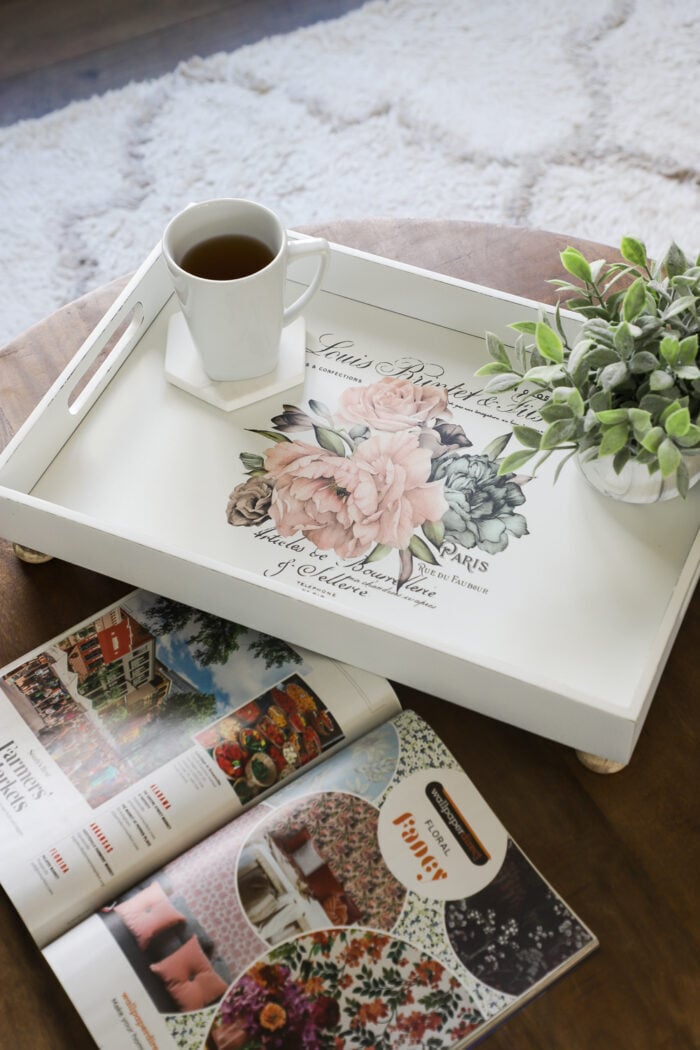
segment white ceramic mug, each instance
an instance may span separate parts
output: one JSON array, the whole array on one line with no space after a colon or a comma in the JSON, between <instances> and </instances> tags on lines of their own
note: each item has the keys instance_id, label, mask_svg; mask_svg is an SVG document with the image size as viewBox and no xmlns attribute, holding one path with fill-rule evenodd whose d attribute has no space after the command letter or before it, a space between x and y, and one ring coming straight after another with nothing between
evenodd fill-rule
<instances>
[{"instance_id":1,"label":"white ceramic mug","mask_svg":"<svg viewBox=\"0 0 700 1050\"><path fill-rule=\"evenodd\" d=\"M278 364L282 328L297 318L319 288L328 261L328 242L321 238L290 240L276 213L259 204L245 199L222 198L189 205L168 223L163 236L163 252L183 314L207 375L217 381L246 380L272 372ZM182 267L183 259L192 248L210 239L232 235L253 238L268 248L267 259L260 268L244 276L222 279L198 276ZM284 293L288 264L292 259L311 254L320 255L319 266L310 284L294 302L285 308Z\"/></svg>"}]
</instances>

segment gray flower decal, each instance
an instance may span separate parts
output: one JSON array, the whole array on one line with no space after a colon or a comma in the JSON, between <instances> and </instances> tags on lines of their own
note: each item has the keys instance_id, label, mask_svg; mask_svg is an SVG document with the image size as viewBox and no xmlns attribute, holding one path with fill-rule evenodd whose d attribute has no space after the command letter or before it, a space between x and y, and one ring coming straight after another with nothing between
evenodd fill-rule
<instances>
[{"instance_id":1,"label":"gray flower decal","mask_svg":"<svg viewBox=\"0 0 700 1050\"><path fill-rule=\"evenodd\" d=\"M521 537L528 534L526 518L513 510L526 500L521 488L513 479L513 475L498 475L498 462L484 454L465 454L443 458L439 461L433 477L444 482L443 492L449 507L442 520L445 530L445 537L466 548L477 547L491 555L505 550L511 537Z\"/></svg>"}]
</instances>

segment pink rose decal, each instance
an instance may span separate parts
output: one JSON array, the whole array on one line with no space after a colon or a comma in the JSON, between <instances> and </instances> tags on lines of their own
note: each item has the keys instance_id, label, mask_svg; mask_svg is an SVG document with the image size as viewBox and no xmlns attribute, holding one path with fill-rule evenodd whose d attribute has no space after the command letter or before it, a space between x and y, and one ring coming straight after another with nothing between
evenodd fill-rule
<instances>
[{"instance_id":1,"label":"pink rose decal","mask_svg":"<svg viewBox=\"0 0 700 1050\"><path fill-rule=\"evenodd\" d=\"M419 446L416 433L405 432L393 434L378 434L362 442L351 456L343 456L300 442L279 443L267 451L264 461L266 471L274 486L269 515L280 535L287 537L300 532L319 549L332 550L342 558L360 557L379 543L402 550L407 547L416 528L427 521L438 521L448 508L440 485L430 481L431 454Z\"/></svg>"},{"instance_id":2,"label":"pink rose decal","mask_svg":"<svg viewBox=\"0 0 700 1050\"><path fill-rule=\"evenodd\" d=\"M449 415L447 388L432 386L418 386L407 379L387 377L369 386L348 388L342 394L339 401L338 417L345 423L365 425L380 431L396 432L418 427L440 416Z\"/></svg>"}]
</instances>

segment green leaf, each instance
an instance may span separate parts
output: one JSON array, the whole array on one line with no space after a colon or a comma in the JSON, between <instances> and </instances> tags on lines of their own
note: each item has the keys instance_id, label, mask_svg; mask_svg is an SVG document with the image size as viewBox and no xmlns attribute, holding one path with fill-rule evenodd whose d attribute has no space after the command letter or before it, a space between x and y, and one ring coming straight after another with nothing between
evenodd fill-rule
<instances>
[{"instance_id":1,"label":"green leaf","mask_svg":"<svg viewBox=\"0 0 700 1050\"><path fill-rule=\"evenodd\" d=\"M676 470L676 483L678 490L680 496L685 499L687 497L689 489L689 474L688 469L684 461L682 459Z\"/></svg>"},{"instance_id":2,"label":"green leaf","mask_svg":"<svg viewBox=\"0 0 700 1050\"><path fill-rule=\"evenodd\" d=\"M581 417L583 416L585 409L584 401L578 389L573 387L567 399L567 403L572 409L575 415Z\"/></svg>"},{"instance_id":3,"label":"green leaf","mask_svg":"<svg viewBox=\"0 0 700 1050\"><path fill-rule=\"evenodd\" d=\"M575 373L589 351L593 349L596 345L592 339L584 338L577 341L569 355L567 366L572 375Z\"/></svg>"},{"instance_id":4,"label":"green leaf","mask_svg":"<svg viewBox=\"0 0 700 1050\"><path fill-rule=\"evenodd\" d=\"M642 312L645 306L646 300L646 296L645 283L643 278L639 277L631 284L625 293L622 303L622 315L624 320L630 322L635 320Z\"/></svg>"},{"instance_id":5,"label":"green leaf","mask_svg":"<svg viewBox=\"0 0 700 1050\"><path fill-rule=\"evenodd\" d=\"M536 344L539 351L545 359L561 364L563 360L563 345L558 335L546 324L542 322L538 322L536 326Z\"/></svg>"},{"instance_id":6,"label":"green leaf","mask_svg":"<svg viewBox=\"0 0 700 1050\"><path fill-rule=\"evenodd\" d=\"M599 377L600 384L603 390L610 390L622 384L629 377L629 372L626 363L622 362L617 362L608 365L601 370Z\"/></svg>"},{"instance_id":7,"label":"green leaf","mask_svg":"<svg viewBox=\"0 0 700 1050\"><path fill-rule=\"evenodd\" d=\"M692 381L697 380L700 376L700 368L695 365L681 365L683 366L676 367L674 371L677 378Z\"/></svg>"},{"instance_id":8,"label":"green leaf","mask_svg":"<svg viewBox=\"0 0 700 1050\"><path fill-rule=\"evenodd\" d=\"M700 446L700 426L692 423L686 434L683 436L676 439L677 444L684 448L694 448Z\"/></svg>"},{"instance_id":9,"label":"green leaf","mask_svg":"<svg viewBox=\"0 0 700 1050\"><path fill-rule=\"evenodd\" d=\"M509 325L509 327L521 333L533 335L535 334L537 325L536 322L528 321L524 321L520 322L516 322Z\"/></svg>"},{"instance_id":10,"label":"green leaf","mask_svg":"<svg viewBox=\"0 0 700 1050\"><path fill-rule=\"evenodd\" d=\"M669 248L667 253L663 261L663 264L669 277L673 277L682 274L688 267L688 263L681 249L673 242Z\"/></svg>"},{"instance_id":11,"label":"green leaf","mask_svg":"<svg viewBox=\"0 0 700 1050\"><path fill-rule=\"evenodd\" d=\"M673 365L677 362L680 354L680 342L674 335L665 335L662 339L659 345L660 354L668 364Z\"/></svg>"},{"instance_id":12,"label":"green leaf","mask_svg":"<svg viewBox=\"0 0 700 1050\"><path fill-rule=\"evenodd\" d=\"M585 359L590 368L600 368L620 361L620 357L618 353L611 348L604 347L600 347L590 352Z\"/></svg>"},{"instance_id":13,"label":"green leaf","mask_svg":"<svg viewBox=\"0 0 700 1050\"><path fill-rule=\"evenodd\" d=\"M688 310L694 311L695 298L692 294L675 299L667 309L663 312L662 317L665 321Z\"/></svg>"},{"instance_id":14,"label":"green leaf","mask_svg":"<svg viewBox=\"0 0 700 1050\"><path fill-rule=\"evenodd\" d=\"M643 350L632 355L628 362L628 366L631 373L636 374L644 374L653 371L659 367L659 360L651 351Z\"/></svg>"},{"instance_id":15,"label":"green leaf","mask_svg":"<svg viewBox=\"0 0 700 1050\"><path fill-rule=\"evenodd\" d=\"M539 385L548 386L555 380L563 377L563 370L557 365L538 365L528 370L523 377L523 381L529 381Z\"/></svg>"},{"instance_id":16,"label":"green leaf","mask_svg":"<svg viewBox=\"0 0 700 1050\"><path fill-rule=\"evenodd\" d=\"M513 388L519 384L524 378L514 372L507 372L495 376L488 381L486 389L492 392L501 392Z\"/></svg>"},{"instance_id":17,"label":"green leaf","mask_svg":"<svg viewBox=\"0 0 700 1050\"><path fill-rule=\"evenodd\" d=\"M577 452L577 448L574 448L569 452L561 459L556 468L553 477L553 483L556 483L564 466Z\"/></svg>"},{"instance_id":18,"label":"green leaf","mask_svg":"<svg viewBox=\"0 0 700 1050\"><path fill-rule=\"evenodd\" d=\"M688 408L684 407L677 410L669 415L664 422L665 430L670 437L676 438L686 436L691 424L690 414Z\"/></svg>"},{"instance_id":19,"label":"green leaf","mask_svg":"<svg viewBox=\"0 0 700 1050\"><path fill-rule=\"evenodd\" d=\"M679 363L682 365L691 365L695 362L698 352L698 335L694 334L681 340L679 351Z\"/></svg>"},{"instance_id":20,"label":"green leaf","mask_svg":"<svg viewBox=\"0 0 700 1050\"><path fill-rule=\"evenodd\" d=\"M264 437L269 440L276 443L285 442L291 442L291 439L286 435L277 431L273 431L258 429L254 429L250 428L248 432L257 434Z\"/></svg>"},{"instance_id":21,"label":"green leaf","mask_svg":"<svg viewBox=\"0 0 700 1050\"><path fill-rule=\"evenodd\" d=\"M408 549L414 556L420 560L434 565L438 564L437 560L428 545L415 533L409 541Z\"/></svg>"},{"instance_id":22,"label":"green leaf","mask_svg":"<svg viewBox=\"0 0 700 1050\"><path fill-rule=\"evenodd\" d=\"M622 356L628 357L634 352L635 340L632 327L626 320L616 327L614 335L614 346Z\"/></svg>"},{"instance_id":23,"label":"green leaf","mask_svg":"<svg viewBox=\"0 0 700 1050\"><path fill-rule=\"evenodd\" d=\"M616 474L619 474L631 457L631 451L627 445L614 454L613 465Z\"/></svg>"},{"instance_id":24,"label":"green leaf","mask_svg":"<svg viewBox=\"0 0 700 1050\"><path fill-rule=\"evenodd\" d=\"M346 445L338 433L328 428L320 426L314 426L314 431L318 444L327 451L332 452L339 456L345 456L346 450Z\"/></svg>"},{"instance_id":25,"label":"green leaf","mask_svg":"<svg viewBox=\"0 0 700 1050\"><path fill-rule=\"evenodd\" d=\"M444 540L445 532L445 527L443 522L440 520L432 522L425 522L422 526L422 530L426 538L430 542L439 550Z\"/></svg>"},{"instance_id":26,"label":"green leaf","mask_svg":"<svg viewBox=\"0 0 700 1050\"><path fill-rule=\"evenodd\" d=\"M668 389L674 385L673 377L668 373L662 370L656 370L650 374L649 380L650 390L657 392Z\"/></svg>"},{"instance_id":27,"label":"green leaf","mask_svg":"<svg viewBox=\"0 0 700 1050\"><path fill-rule=\"evenodd\" d=\"M575 417L573 411L568 404L556 404L551 401L546 404L538 408L539 413L544 422L549 423L564 419L571 420Z\"/></svg>"},{"instance_id":28,"label":"green leaf","mask_svg":"<svg viewBox=\"0 0 700 1050\"><path fill-rule=\"evenodd\" d=\"M623 258L634 265L646 268L647 264L647 254L645 246L642 242L630 237L626 236L622 238L620 251Z\"/></svg>"},{"instance_id":29,"label":"green leaf","mask_svg":"<svg viewBox=\"0 0 700 1050\"><path fill-rule=\"evenodd\" d=\"M373 549L364 559L364 563L376 562L384 558L390 554L394 548L388 545L379 543Z\"/></svg>"},{"instance_id":30,"label":"green leaf","mask_svg":"<svg viewBox=\"0 0 700 1050\"><path fill-rule=\"evenodd\" d=\"M501 339L493 332L487 331L485 334L486 347L489 354L495 361L510 367L509 359L504 345Z\"/></svg>"},{"instance_id":31,"label":"green leaf","mask_svg":"<svg viewBox=\"0 0 700 1050\"><path fill-rule=\"evenodd\" d=\"M665 405L661 413L659 421L661 425L665 425L666 421L671 414L683 407L678 399L671 401L666 399Z\"/></svg>"},{"instance_id":32,"label":"green leaf","mask_svg":"<svg viewBox=\"0 0 700 1050\"><path fill-rule=\"evenodd\" d=\"M523 466L535 455L537 450L533 449L526 449L517 451L510 454L502 460L499 466L498 473L500 475L517 472Z\"/></svg>"},{"instance_id":33,"label":"green leaf","mask_svg":"<svg viewBox=\"0 0 700 1050\"><path fill-rule=\"evenodd\" d=\"M599 448L599 456L603 456L615 454L625 446L628 440L629 434L629 426L626 422L625 424L618 424L607 429L603 433Z\"/></svg>"},{"instance_id":34,"label":"green leaf","mask_svg":"<svg viewBox=\"0 0 700 1050\"><path fill-rule=\"evenodd\" d=\"M511 374L512 370L510 365L499 361L492 361L480 367L475 373L475 376L480 377L506 373Z\"/></svg>"},{"instance_id":35,"label":"green leaf","mask_svg":"<svg viewBox=\"0 0 700 1050\"><path fill-rule=\"evenodd\" d=\"M596 413L600 411L603 411L611 407L612 399L610 391L598 390L589 398L589 407Z\"/></svg>"},{"instance_id":36,"label":"green leaf","mask_svg":"<svg viewBox=\"0 0 700 1050\"><path fill-rule=\"evenodd\" d=\"M627 423L629 418L629 411L625 408L617 408L600 411L596 414L599 421L606 426L611 425L615 425L621 423Z\"/></svg>"},{"instance_id":37,"label":"green leaf","mask_svg":"<svg viewBox=\"0 0 700 1050\"><path fill-rule=\"evenodd\" d=\"M655 454L666 435L662 427L656 426L647 432L642 439L641 444L647 451Z\"/></svg>"},{"instance_id":38,"label":"green leaf","mask_svg":"<svg viewBox=\"0 0 700 1050\"><path fill-rule=\"evenodd\" d=\"M521 444L533 449L538 450L540 447L541 433L534 428L522 425L513 425L513 433L516 438Z\"/></svg>"},{"instance_id":39,"label":"green leaf","mask_svg":"<svg viewBox=\"0 0 700 1050\"><path fill-rule=\"evenodd\" d=\"M565 269L570 273L587 283L591 283L591 272L590 265L580 251L570 246L560 253L560 259Z\"/></svg>"},{"instance_id":40,"label":"green leaf","mask_svg":"<svg viewBox=\"0 0 700 1050\"><path fill-rule=\"evenodd\" d=\"M635 438L640 442L644 436L651 428L651 415L649 412L636 407L633 407L626 410L633 429Z\"/></svg>"},{"instance_id":41,"label":"green leaf","mask_svg":"<svg viewBox=\"0 0 700 1050\"><path fill-rule=\"evenodd\" d=\"M680 451L671 438L667 437L661 443L657 451L659 466L663 477L669 477L676 471L681 462L682 457Z\"/></svg>"},{"instance_id":42,"label":"green leaf","mask_svg":"<svg viewBox=\"0 0 700 1050\"><path fill-rule=\"evenodd\" d=\"M541 450L553 449L572 438L575 432L575 423L573 419L560 419L549 425L542 436L540 446Z\"/></svg>"}]
</instances>

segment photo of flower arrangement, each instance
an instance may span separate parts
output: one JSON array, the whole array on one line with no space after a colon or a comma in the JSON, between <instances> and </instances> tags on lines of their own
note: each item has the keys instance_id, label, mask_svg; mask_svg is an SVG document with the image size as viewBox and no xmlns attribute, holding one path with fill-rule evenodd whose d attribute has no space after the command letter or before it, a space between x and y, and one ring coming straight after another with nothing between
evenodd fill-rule
<instances>
[{"instance_id":1,"label":"photo of flower arrangement","mask_svg":"<svg viewBox=\"0 0 700 1050\"><path fill-rule=\"evenodd\" d=\"M499 461L511 434L493 440L481 453L472 451L472 443L461 426L452 422L447 389L433 385L419 385L407 379L386 377L374 383L343 390L335 413L318 400L310 399L307 410L288 403L271 421L272 429L250 431L272 443L262 452L244 452L239 456L248 478L231 491L225 513L231 526L252 526L271 521L281 537L302 536L320 550L333 551L339 558L374 561L398 553L397 590L412 576L414 559L436 565L444 543L495 555L505 550L511 540L527 535L527 519L515 509L524 503L523 480L512 474L498 475Z\"/></svg>"},{"instance_id":2,"label":"photo of flower arrangement","mask_svg":"<svg viewBox=\"0 0 700 1050\"><path fill-rule=\"evenodd\" d=\"M195 737L196 742L207 750L221 771L225 774L242 803L247 803L260 793L317 757L344 737L342 731L331 713L310 686L298 675L291 676L207 727Z\"/></svg>"},{"instance_id":3,"label":"photo of flower arrangement","mask_svg":"<svg viewBox=\"0 0 700 1050\"><path fill-rule=\"evenodd\" d=\"M206 1045L208 1050L285 1050L293 1047L308 1050L342 1050L361 1047L388 1050L399 1047L432 1050L449 1047L476 1029L484 1020L459 982L438 961L402 941L374 931L354 928L313 932L274 948L245 972L231 987L217 1010Z\"/></svg>"}]
</instances>

